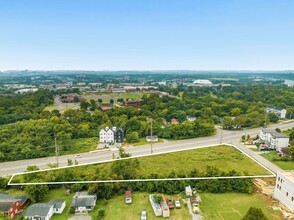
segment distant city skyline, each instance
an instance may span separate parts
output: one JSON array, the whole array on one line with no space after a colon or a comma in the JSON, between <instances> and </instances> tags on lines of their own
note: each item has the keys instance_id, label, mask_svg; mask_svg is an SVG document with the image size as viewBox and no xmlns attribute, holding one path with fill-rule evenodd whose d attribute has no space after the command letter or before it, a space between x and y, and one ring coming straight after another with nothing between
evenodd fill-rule
<instances>
[{"instance_id":1,"label":"distant city skyline","mask_svg":"<svg viewBox=\"0 0 294 220\"><path fill-rule=\"evenodd\" d=\"M271 71L288 70L294 70L294 1L288 0L283 1L275 0L248 0L244 1L232 0L219 1L215 0L151 0L147 1L129 0L120 1L116 0L46 0L42 1L28 0L24 1L12 0L0 0L0 71L11 70L92 70L100 71L113 70L123 70L127 71L138 70L206 70L216 71L220 70L235 71L242 70L246 71L265 70Z\"/></svg>"}]
</instances>

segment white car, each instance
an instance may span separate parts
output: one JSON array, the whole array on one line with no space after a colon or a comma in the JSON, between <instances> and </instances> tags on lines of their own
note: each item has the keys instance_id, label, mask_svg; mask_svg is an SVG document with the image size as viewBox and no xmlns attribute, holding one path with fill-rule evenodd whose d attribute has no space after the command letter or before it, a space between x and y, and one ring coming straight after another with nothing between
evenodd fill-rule
<instances>
[{"instance_id":1,"label":"white car","mask_svg":"<svg viewBox=\"0 0 294 220\"><path fill-rule=\"evenodd\" d=\"M177 208L181 208L181 205L179 199L174 199L176 209Z\"/></svg>"},{"instance_id":2,"label":"white car","mask_svg":"<svg viewBox=\"0 0 294 220\"><path fill-rule=\"evenodd\" d=\"M141 220L147 220L147 214L146 210L143 209L141 213Z\"/></svg>"},{"instance_id":3,"label":"white car","mask_svg":"<svg viewBox=\"0 0 294 220\"><path fill-rule=\"evenodd\" d=\"M75 155L75 157L74 155L75 159L82 158L82 155Z\"/></svg>"}]
</instances>

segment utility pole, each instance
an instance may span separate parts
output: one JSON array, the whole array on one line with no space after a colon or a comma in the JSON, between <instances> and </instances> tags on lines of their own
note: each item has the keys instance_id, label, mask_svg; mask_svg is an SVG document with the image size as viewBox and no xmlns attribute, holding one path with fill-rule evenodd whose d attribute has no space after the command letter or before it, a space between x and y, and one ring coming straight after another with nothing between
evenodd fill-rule
<instances>
[{"instance_id":1,"label":"utility pole","mask_svg":"<svg viewBox=\"0 0 294 220\"><path fill-rule=\"evenodd\" d=\"M222 118L221 128L220 139L220 144L222 144L223 140L223 123L224 119Z\"/></svg>"},{"instance_id":2,"label":"utility pole","mask_svg":"<svg viewBox=\"0 0 294 220\"><path fill-rule=\"evenodd\" d=\"M153 129L152 131L153 127L153 118L151 118L151 154L153 154L153 145L152 147L153 141L153 137L152 133Z\"/></svg>"},{"instance_id":3,"label":"utility pole","mask_svg":"<svg viewBox=\"0 0 294 220\"><path fill-rule=\"evenodd\" d=\"M58 152L57 138L55 134L55 150L57 163L57 167L59 167L59 160L58 155L59 157Z\"/></svg>"}]
</instances>

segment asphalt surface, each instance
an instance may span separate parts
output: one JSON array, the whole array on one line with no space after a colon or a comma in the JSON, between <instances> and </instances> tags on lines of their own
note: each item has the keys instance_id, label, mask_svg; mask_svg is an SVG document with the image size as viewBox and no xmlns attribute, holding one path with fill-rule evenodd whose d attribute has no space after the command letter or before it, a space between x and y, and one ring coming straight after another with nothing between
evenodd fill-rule
<instances>
[{"instance_id":1,"label":"asphalt surface","mask_svg":"<svg viewBox=\"0 0 294 220\"><path fill-rule=\"evenodd\" d=\"M177 150L195 149L209 146L222 143L232 144L241 150L249 155L263 165L275 173L279 168L275 165L265 159L256 152L252 151L247 147L240 143L240 139L242 135L254 135L259 134L260 128L255 128L253 129L245 129L241 131L227 131L225 130L221 131L217 128L217 134L213 136L190 139L178 141L172 141L167 143L163 143L153 144L153 153L164 153L171 152ZM7 176L23 172L26 170L27 166L37 165L41 169L48 169L48 163L56 163L56 157L49 157L47 158L43 158L17 161L0 163L0 176ZM99 162L104 162L113 160L113 154L118 155L118 150L103 150L94 152L79 154L82 156L79 158L75 158L75 155L67 155L59 157L59 167L67 166L67 159L77 160L79 164L83 164ZM151 154L151 148L150 144L136 147L127 147L126 152L130 153L134 156L145 156ZM278 127L282 130L285 130L294 127L294 121L290 121L292 122L270 126L274 128Z\"/></svg>"}]
</instances>

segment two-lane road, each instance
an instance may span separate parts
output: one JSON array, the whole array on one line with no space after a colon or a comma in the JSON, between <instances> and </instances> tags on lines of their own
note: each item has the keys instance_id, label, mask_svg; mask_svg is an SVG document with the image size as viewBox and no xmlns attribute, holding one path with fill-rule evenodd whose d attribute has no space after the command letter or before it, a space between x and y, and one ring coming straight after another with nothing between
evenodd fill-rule
<instances>
[{"instance_id":1,"label":"two-lane road","mask_svg":"<svg viewBox=\"0 0 294 220\"><path fill-rule=\"evenodd\" d=\"M252 129L248 129L240 131L229 131L223 130L222 133L218 130L217 135L206 137L197 138L178 141L174 141L166 143L153 144L153 153L165 153L177 150L184 150L194 148L202 148L211 145L219 144L220 142L225 143L232 144L249 155L269 169L276 173L279 168L256 153L244 146L239 142L242 135L254 135L259 134L260 128L256 128ZM48 169L48 163L56 163L56 157L47 157L49 158L44 158L25 160L1 163L0 164L0 176L6 176L14 174L23 172L27 167L27 166L36 165L41 169ZM90 153L83 153L81 158L76 159L79 164L93 163L97 162L108 161L112 161L113 153L118 156L118 150L111 151L110 149L105 151L98 151ZM125 150L130 153L134 156L145 156L151 154L151 149L150 144L138 147L129 147ZM65 155L59 157L59 166L62 167L67 166L68 159L75 160L74 155ZM285 130L294 127L294 121L291 122L272 126L273 128L279 127L281 130Z\"/></svg>"}]
</instances>

